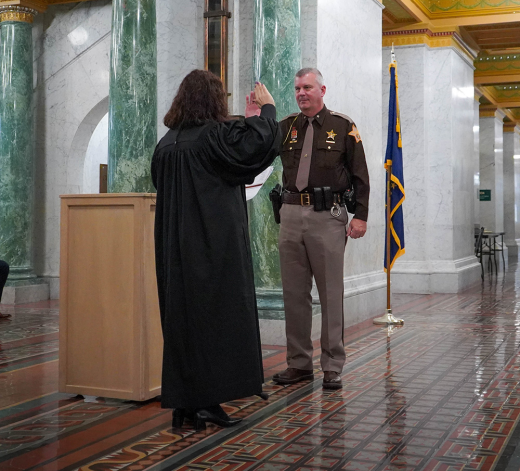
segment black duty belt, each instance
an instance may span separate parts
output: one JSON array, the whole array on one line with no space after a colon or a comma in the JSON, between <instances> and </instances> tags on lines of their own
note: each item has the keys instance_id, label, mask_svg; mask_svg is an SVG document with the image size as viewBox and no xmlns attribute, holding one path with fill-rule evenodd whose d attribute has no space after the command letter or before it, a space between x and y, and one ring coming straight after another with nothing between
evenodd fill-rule
<instances>
[{"instance_id":1,"label":"black duty belt","mask_svg":"<svg viewBox=\"0 0 520 471\"><path fill-rule=\"evenodd\" d=\"M310 193L303 193L283 192L281 196L282 196L282 203L287 204L306 206L314 205L314 195ZM340 204L343 204L342 193L333 193L334 201Z\"/></svg>"}]
</instances>

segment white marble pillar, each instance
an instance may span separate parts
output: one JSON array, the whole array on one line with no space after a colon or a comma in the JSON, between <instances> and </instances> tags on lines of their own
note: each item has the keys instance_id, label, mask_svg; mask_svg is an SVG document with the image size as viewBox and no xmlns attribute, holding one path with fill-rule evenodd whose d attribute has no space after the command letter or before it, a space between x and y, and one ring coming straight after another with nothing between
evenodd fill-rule
<instances>
[{"instance_id":1,"label":"white marble pillar","mask_svg":"<svg viewBox=\"0 0 520 471\"><path fill-rule=\"evenodd\" d=\"M497 232L502 232L504 229L504 205L503 182L503 120L505 116L499 109L490 116L485 116L489 112L481 112L480 125L479 123L480 143L480 190L491 190L491 201L480 201L480 220L486 231Z\"/></svg>"},{"instance_id":2,"label":"white marble pillar","mask_svg":"<svg viewBox=\"0 0 520 471\"><path fill-rule=\"evenodd\" d=\"M518 258L518 246L516 242L515 217L515 163L514 154L515 156L514 142L518 135L514 133L514 128L510 126L504 126L503 133L503 184L504 206L504 242L508 250L508 256L514 258Z\"/></svg>"},{"instance_id":3,"label":"white marble pillar","mask_svg":"<svg viewBox=\"0 0 520 471\"><path fill-rule=\"evenodd\" d=\"M474 109L474 123L473 127L474 145L474 191L473 196L474 226L478 228L480 225L480 208L479 199L480 177L480 158L479 151L480 147L479 132L479 122L480 118L479 113L479 105L480 107L477 94L473 103Z\"/></svg>"},{"instance_id":4,"label":"white marble pillar","mask_svg":"<svg viewBox=\"0 0 520 471\"><path fill-rule=\"evenodd\" d=\"M474 213L474 185L475 163L473 66L471 60L453 47L431 48L425 45L395 47L398 68L399 90L406 199L403 205L405 230L406 253L396 261L392 274L392 291L410 293L459 292L480 278L480 266L473 253ZM384 103L388 103L389 77L385 66L383 72ZM383 66L390 62L390 49L384 47ZM387 128L387 111L384 107L383 129Z\"/></svg>"},{"instance_id":5,"label":"white marble pillar","mask_svg":"<svg viewBox=\"0 0 520 471\"><path fill-rule=\"evenodd\" d=\"M514 168L515 180L514 178L515 186L515 194L514 198L515 202L515 237L518 245L520 245L520 126L515 126L514 149Z\"/></svg>"},{"instance_id":6,"label":"white marble pillar","mask_svg":"<svg viewBox=\"0 0 520 471\"><path fill-rule=\"evenodd\" d=\"M382 4L375 0L317 0L317 67L323 74L327 90L324 100L328 108L348 115L355 121L363 141L369 171L371 188L367 234L361 239L348 241L345 256L344 282L345 286L345 321L348 325L366 318L370 315L383 314L386 300L386 283L383 268L384 236L384 188L385 174L383 168L381 149L382 145L382 131L379 123L383 106L380 76L382 64L382 33L381 28ZM303 49L304 56L312 60L312 49ZM305 23L301 23L303 33Z\"/></svg>"}]
</instances>

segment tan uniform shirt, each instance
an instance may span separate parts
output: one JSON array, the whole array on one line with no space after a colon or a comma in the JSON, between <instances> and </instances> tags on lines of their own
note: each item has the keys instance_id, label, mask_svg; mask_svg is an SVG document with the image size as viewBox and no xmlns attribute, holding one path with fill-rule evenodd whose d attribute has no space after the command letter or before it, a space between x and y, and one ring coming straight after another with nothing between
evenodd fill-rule
<instances>
[{"instance_id":1,"label":"tan uniform shirt","mask_svg":"<svg viewBox=\"0 0 520 471\"><path fill-rule=\"evenodd\" d=\"M348 174L354 187L357 204L354 218L366 221L368 216L369 189L369 176L362 141L354 122L347 116L331 111L324 107L314 118L314 136L308 189L303 190L311 192L313 188L329 186L333 192L343 192L347 188ZM306 117L301 112L284 117L281 122L283 143L281 153L283 168L283 183L284 189L294 192L299 192L295 185L303 143L308 124Z\"/></svg>"}]
</instances>

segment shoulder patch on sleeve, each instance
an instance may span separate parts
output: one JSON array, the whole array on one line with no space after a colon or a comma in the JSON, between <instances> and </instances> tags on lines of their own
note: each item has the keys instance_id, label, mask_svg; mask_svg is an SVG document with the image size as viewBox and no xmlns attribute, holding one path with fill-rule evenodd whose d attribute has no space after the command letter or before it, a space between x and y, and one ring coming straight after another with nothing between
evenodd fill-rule
<instances>
[{"instance_id":1,"label":"shoulder patch on sleeve","mask_svg":"<svg viewBox=\"0 0 520 471\"><path fill-rule=\"evenodd\" d=\"M294 117L298 116L299 113L293 113L281 119L280 122L281 122L290 118L294 118Z\"/></svg>"},{"instance_id":2,"label":"shoulder patch on sleeve","mask_svg":"<svg viewBox=\"0 0 520 471\"><path fill-rule=\"evenodd\" d=\"M334 116L338 116L348 121L352 124L354 124L354 121L348 116L344 114L339 113L334 111L330 111L330 114Z\"/></svg>"}]
</instances>

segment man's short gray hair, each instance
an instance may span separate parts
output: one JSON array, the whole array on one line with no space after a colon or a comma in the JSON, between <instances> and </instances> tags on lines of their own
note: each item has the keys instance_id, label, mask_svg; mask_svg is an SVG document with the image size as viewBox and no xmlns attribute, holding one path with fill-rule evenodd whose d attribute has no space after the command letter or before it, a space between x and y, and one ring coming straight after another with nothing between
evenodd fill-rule
<instances>
[{"instance_id":1,"label":"man's short gray hair","mask_svg":"<svg viewBox=\"0 0 520 471\"><path fill-rule=\"evenodd\" d=\"M307 74L311 73L314 74L319 85L322 86L324 85L324 80L322 75L320 71L316 68L301 68L295 75L295 77L302 77Z\"/></svg>"}]
</instances>

